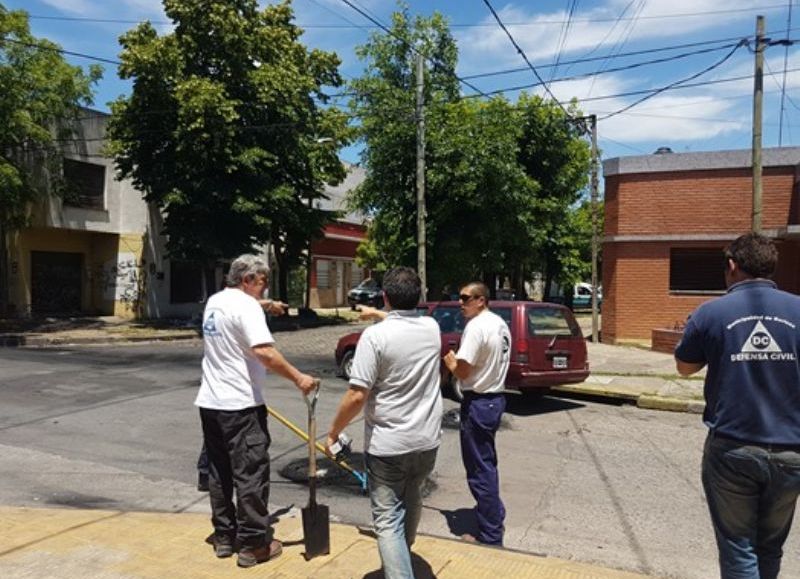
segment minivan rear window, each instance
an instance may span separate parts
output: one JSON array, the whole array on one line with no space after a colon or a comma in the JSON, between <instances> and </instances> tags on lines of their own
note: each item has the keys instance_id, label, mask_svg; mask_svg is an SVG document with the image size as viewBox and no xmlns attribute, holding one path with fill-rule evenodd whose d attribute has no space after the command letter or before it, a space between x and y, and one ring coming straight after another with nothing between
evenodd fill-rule
<instances>
[{"instance_id":1,"label":"minivan rear window","mask_svg":"<svg viewBox=\"0 0 800 579\"><path fill-rule=\"evenodd\" d=\"M527 318L528 334L531 336L570 336L577 335L577 327L572 325L566 315L566 311L560 308L537 307L535 308L527 308Z\"/></svg>"},{"instance_id":2,"label":"minivan rear window","mask_svg":"<svg viewBox=\"0 0 800 579\"><path fill-rule=\"evenodd\" d=\"M439 306L432 311L432 316L438 324L442 333L457 332L462 332L465 324L463 316L458 306L448 307L450 306Z\"/></svg>"}]
</instances>

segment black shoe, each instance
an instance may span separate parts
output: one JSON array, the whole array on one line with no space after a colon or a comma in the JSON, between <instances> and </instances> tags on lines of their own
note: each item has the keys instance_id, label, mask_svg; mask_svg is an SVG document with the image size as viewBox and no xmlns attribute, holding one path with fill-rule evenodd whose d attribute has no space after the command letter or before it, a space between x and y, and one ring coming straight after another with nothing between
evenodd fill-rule
<instances>
[{"instance_id":1,"label":"black shoe","mask_svg":"<svg viewBox=\"0 0 800 579\"><path fill-rule=\"evenodd\" d=\"M199 473L198 476L197 490L201 492L209 492L209 475L207 474Z\"/></svg>"},{"instance_id":2,"label":"black shoe","mask_svg":"<svg viewBox=\"0 0 800 579\"><path fill-rule=\"evenodd\" d=\"M206 542L211 544L213 546L216 557L223 558L231 557L235 551L235 542L231 537L224 535L218 535L214 533L206 539Z\"/></svg>"}]
</instances>

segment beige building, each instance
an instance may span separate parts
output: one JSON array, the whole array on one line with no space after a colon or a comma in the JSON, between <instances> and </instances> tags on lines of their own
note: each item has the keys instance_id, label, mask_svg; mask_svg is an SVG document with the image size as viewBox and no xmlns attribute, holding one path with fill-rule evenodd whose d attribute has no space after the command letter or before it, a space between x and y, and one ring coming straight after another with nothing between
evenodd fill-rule
<instances>
[{"instance_id":1,"label":"beige building","mask_svg":"<svg viewBox=\"0 0 800 579\"><path fill-rule=\"evenodd\" d=\"M106 114L83 109L79 130L74 140L64 144L63 170L68 190L63 197L53 196L34 210L31 226L8 235L9 308L11 316L48 315L113 315L125 317L188 317L201 311L202 284L199 269L185 267L166 258L160 228L160 213L151 210L129 180L117 181L112 160L103 154Z\"/></svg>"}]
</instances>

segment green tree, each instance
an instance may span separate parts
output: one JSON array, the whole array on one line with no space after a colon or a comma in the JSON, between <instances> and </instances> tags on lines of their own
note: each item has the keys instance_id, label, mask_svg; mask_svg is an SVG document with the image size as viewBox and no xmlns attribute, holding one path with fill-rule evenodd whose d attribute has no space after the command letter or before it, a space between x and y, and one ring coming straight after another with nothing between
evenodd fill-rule
<instances>
[{"instance_id":1,"label":"green tree","mask_svg":"<svg viewBox=\"0 0 800 579\"><path fill-rule=\"evenodd\" d=\"M89 106L92 101L92 85L101 77L101 68L94 66L85 71L78 67L69 65L63 58L57 45L47 40L36 38L30 33L27 14L22 11L9 11L0 4L0 229L0 314L6 313L8 301L8 279L6 234L28 224L32 204L59 190L61 154L59 144L72 135L70 120L74 120L81 105Z\"/></svg>"},{"instance_id":2,"label":"green tree","mask_svg":"<svg viewBox=\"0 0 800 579\"><path fill-rule=\"evenodd\" d=\"M164 0L165 13L175 24L173 32L160 36L150 23L143 23L122 36L120 77L133 80L133 93L114 102L108 130L118 172L129 178L162 213L169 256L204 264L207 291L215 263L272 240L279 263L279 297L287 299L289 269L301 258L302 250L323 225L325 217L312 203L323 195L324 183L337 184L344 176L344 169L329 141L343 146L348 140L347 117L338 111L318 104L326 100L323 87L341 85L336 54L307 49L300 41L302 30L295 25L290 1L259 9L257 0Z\"/></svg>"},{"instance_id":3,"label":"green tree","mask_svg":"<svg viewBox=\"0 0 800 579\"><path fill-rule=\"evenodd\" d=\"M564 287L570 286L582 276L581 269L576 265L575 242L580 233L576 228L587 225L575 216L575 207L587 184L591 158L590 146L583 137L583 127L581 123L570 120L581 116L574 104L565 111L556 103L522 93L517 104L522 130L519 160L526 173L540 184L535 222L540 234L540 242L533 246L527 261L528 267L543 272L545 279L545 296L549 293L552 282L556 281Z\"/></svg>"},{"instance_id":4,"label":"green tree","mask_svg":"<svg viewBox=\"0 0 800 579\"><path fill-rule=\"evenodd\" d=\"M362 134L366 146L363 156L368 178L353 197L353 205L373 216L367 241L358 251L363 264L381 268L399 263L416 264L415 150L413 45L435 63L426 73L426 194L429 286L434 289L481 277L493 288L499 278L510 277L518 288L533 271L543 270L551 279L573 271L572 265L562 271L562 265L571 255L565 243L571 231L566 218L586 184L590 150L581 137L580 127L568 120L579 112L573 107L568 116L557 104L523 94L515 105L502 96L483 101L459 98L457 80L452 74L457 60L456 46L441 15L412 20L404 7L393 16L392 34L375 33L358 53L366 63L365 75L351 84L357 94L351 106L362 121Z\"/></svg>"}]
</instances>

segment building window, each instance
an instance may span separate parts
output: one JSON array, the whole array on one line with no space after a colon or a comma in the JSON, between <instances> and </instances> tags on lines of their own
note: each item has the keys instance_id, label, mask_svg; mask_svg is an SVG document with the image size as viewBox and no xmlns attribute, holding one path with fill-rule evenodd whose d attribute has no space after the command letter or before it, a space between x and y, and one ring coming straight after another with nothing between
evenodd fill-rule
<instances>
[{"instance_id":1,"label":"building window","mask_svg":"<svg viewBox=\"0 0 800 579\"><path fill-rule=\"evenodd\" d=\"M350 286L354 287L361 283L363 279L363 270L356 263L352 263L351 269L351 273Z\"/></svg>"},{"instance_id":2,"label":"building window","mask_svg":"<svg viewBox=\"0 0 800 579\"><path fill-rule=\"evenodd\" d=\"M721 249L713 249L671 248L670 253L670 274L669 287L671 292L716 293L724 292L725 288L724 270L725 260Z\"/></svg>"},{"instance_id":3,"label":"building window","mask_svg":"<svg viewBox=\"0 0 800 579\"><path fill-rule=\"evenodd\" d=\"M316 284L318 289L330 289L330 261L326 260L316 260Z\"/></svg>"},{"instance_id":4,"label":"building window","mask_svg":"<svg viewBox=\"0 0 800 579\"><path fill-rule=\"evenodd\" d=\"M105 166L68 159L63 159L63 170L65 182L64 203L71 206L92 209L104 209L105 175Z\"/></svg>"},{"instance_id":5,"label":"building window","mask_svg":"<svg viewBox=\"0 0 800 579\"><path fill-rule=\"evenodd\" d=\"M174 304L185 303L196 303L200 301L202 297L202 269L200 265L192 262L178 261L170 261L170 302ZM209 294L214 293L217 288L210 288Z\"/></svg>"}]
</instances>

